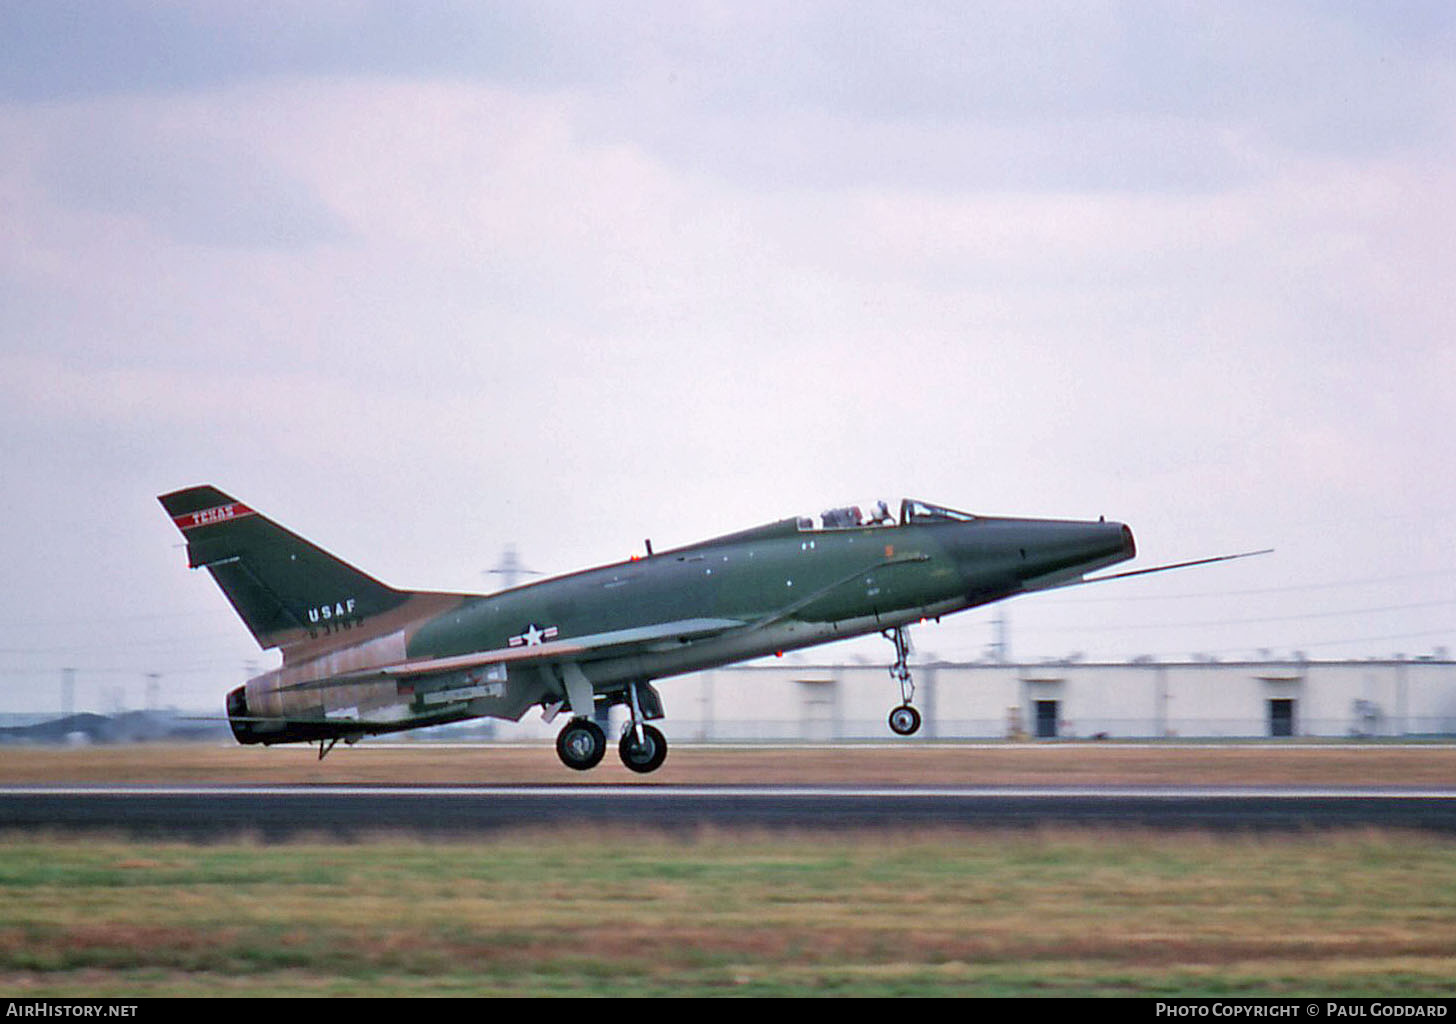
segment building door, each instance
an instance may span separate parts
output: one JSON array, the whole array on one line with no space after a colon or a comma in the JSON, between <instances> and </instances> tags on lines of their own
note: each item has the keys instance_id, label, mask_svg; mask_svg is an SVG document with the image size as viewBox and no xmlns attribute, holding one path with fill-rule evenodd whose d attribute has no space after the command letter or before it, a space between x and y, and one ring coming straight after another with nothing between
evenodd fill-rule
<instances>
[{"instance_id":1,"label":"building door","mask_svg":"<svg viewBox=\"0 0 1456 1024\"><path fill-rule=\"evenodd\" d=\"M1057 734L1058 712L1058 700L1035 700L1036 728L1035 735L1039 738L1055 738Z\"/></svg>"},{"instance_id":2,"label":"building door","mask_svg":"<svg viewBox=\"0 0 1456 1024\"><path fill-rule=\"evenodd\" d=\"M1294 737L1294 722L1295 702L1294 698L1272 698L1267 700L1268 706L1268 719L1269 735L1273 737Z\"/></svg>"},{"instance_id":3,"label":"building door","mask_svg":"<svg viewBox=\"0 0 1456 1024\"><path fill-rule=\"evenodd\" d=\"M812 741L829 741L838 739L837 712L837 698L835 680L831 679L797 679L800 696L800 737Z\"/></svg>"}]
</instances>

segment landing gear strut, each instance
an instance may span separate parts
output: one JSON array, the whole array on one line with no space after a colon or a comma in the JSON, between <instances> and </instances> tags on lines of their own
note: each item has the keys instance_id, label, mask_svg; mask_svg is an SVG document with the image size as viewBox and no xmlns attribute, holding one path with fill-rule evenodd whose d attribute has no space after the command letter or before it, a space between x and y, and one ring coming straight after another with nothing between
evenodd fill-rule
<instances>
[{"instance_id":1,"label":"landing gear strut","mask_svg":"<svg viewBox=\"0 0 1456 1024\"><path fill-rule=\"evenodd\" d=\"M645 723L639 696L638 684L634 682L627 685L627 704L631 713L631 718L624 728L619 744L619 755L626 768L638 773L650 773L662 765L667 754L667 743L662 733L654 727Z\"/></svg>"},{"instance_id":2,"label":"landing gear strut","mask_svg":"<svg viewBox=\"0 0 1456 1024\"><path fill-rule=\"evenodd\" d=\"M917 732L921 725L921 717L917 709L912 706L914 694L914 684L908 665L908 657L910 653L910 643L908 631L902 627L882 631L882 635L895 646L896 659L889 669L890 674L900 685L902 704L892 709L887 720L892 731L901 736L910 736Z\"/></svg>"}]
</instances>

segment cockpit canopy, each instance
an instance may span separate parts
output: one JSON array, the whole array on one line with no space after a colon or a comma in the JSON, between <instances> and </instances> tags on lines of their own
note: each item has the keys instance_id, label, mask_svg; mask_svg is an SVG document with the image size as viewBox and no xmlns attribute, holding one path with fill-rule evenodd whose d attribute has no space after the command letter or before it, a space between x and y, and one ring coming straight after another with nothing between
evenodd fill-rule
<instances>
[{"instance_id":1,"label":"cockpit canopy","mask_svg":"<svg viewBox=\"0 0 1456 1024\"><path fill-rule=\"evenodd\" d=\"M919 522L969 522L979 518L973 514L944 507L913 499L906 498L901 503L900 521L902 525Z\"/></svg>"},{"instance_id":2,"label":"cockpit canopy","mask_svg":"<svg viewBox=\"0 0 1456 1024\"><path fill-rule=\"evenodd\" d=\"M820 515L821 528L826 530L878 526L908 525L912 523L943 522L968 522L978 518L972 514L908 498L901 501L898 521L892 515L886 502L882 500L875 504L873 513L867 517L858 506L849 506L827 510ZM800 519L800 529L813 529L812 519Z\"/></svg>"},{"instance_id":3,"label":"cockpit canopy","mask_svg":"<svg viewBox=\"0 0 1456 1024\"><path fill-rule=\"evenodd\" d=\"M827 510L819 516L822 526L816 527L813 517L792 517L672 550L680 558L686 557L685 553L702 548L751 541L784 538L818 530L861 529L941 522L970 522L980 518L971 514L912 499L906 499L901 502L898 521L884 501L875 502L872 514L867 517L859 506L850 506Z\"/></svg>"}]
</instances>

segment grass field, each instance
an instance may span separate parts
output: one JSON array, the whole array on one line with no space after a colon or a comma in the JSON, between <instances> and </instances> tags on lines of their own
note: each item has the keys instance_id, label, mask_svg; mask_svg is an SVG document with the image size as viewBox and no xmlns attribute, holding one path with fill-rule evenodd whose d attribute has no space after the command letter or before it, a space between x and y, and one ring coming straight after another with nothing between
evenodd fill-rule
<instances>
[{"instance_id":1,"label":"grass field","mask_svg":"<svg viewBox=\"0 0 1456 1024\"><path fill-rule=\"evenodd\" d=\"M627 832L596 832L586 840L547 833L430 845L388 837L350 845L181 845L11 838L0 842L0 990L9 995L569 995L834 994L845 995L1266 995L1453 996L1456 986L1456 843L1428 837L1354 834L1252 839L1148 835L928 833L877 839L701 834L688 840Z\"/></svg>"},{"instance_id":2,"label":"grass field","mask_svg":"<svg viewBox=\"0 0 1456 1024\"><path fill-rule=\"evenodd\" d=\"M246 840L194 845L5 833L0 821L0 992L10 997L205 995L1125 995L1456 996L1456 841L1445 837L1372 831L1251 836L1079 831L921 831L893 836L700 832L686 836L620 829L515 833L429 844L385 833L364 842L263 845ZM0 782L722 782L1314 784L1456 785L1456 750L1446 746L913 745L825 749L675 748L664 770L645 781L610 761L586 777L562 768L549 748L360 747L318 762L307 748L119 747L82 750L7 749L0 761Z\"/></svg>"},{"instance_id":3,"label":"grass field","mask_svg":"<svg viewBox=\"0 0 1456 1024\"><path fill-rule=\"evenodd\" d=\"M626 770L612 753L594 770L582 774L563 767L549 745L466 746L364 743L354 749L341 746L321 762L309 746L263 748L208 744L111 746L77 749L8 747L0 755L0 783L79 782L154 782L301 783L700 784L815 783L912 784L1389 785L1456 786L1456 745L1287 743L1246 745L926 743L910 743L804 747L734 747L675 745L661 770L645 777Z\"/></svg>"}]
</instances>

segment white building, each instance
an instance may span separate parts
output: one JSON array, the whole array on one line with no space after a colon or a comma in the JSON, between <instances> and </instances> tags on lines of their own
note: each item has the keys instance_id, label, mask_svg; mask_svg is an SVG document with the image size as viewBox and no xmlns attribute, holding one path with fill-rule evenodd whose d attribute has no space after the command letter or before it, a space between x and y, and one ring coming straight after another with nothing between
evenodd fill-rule
<instances>
[{"instance_id":1,"label":"white building","mask_svg":"<svg viewBox=\"0 0 1456 1024\"><path fill-rule=\"evenodd\" d=\"M913 666L917 704L925 719L920 735L929 738L1080 737L1267 737L1271 736L1384 737L1456 734L1456 661L1313 661L982 664L937 663ZM730 667L656 682L667 712L666 732L678 740L822 740L890 737L885 715L899 702L899 687L883 666L798 664L786 661Z\"/></svg>"}]
</instances>

